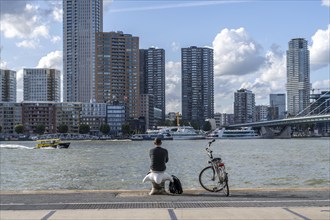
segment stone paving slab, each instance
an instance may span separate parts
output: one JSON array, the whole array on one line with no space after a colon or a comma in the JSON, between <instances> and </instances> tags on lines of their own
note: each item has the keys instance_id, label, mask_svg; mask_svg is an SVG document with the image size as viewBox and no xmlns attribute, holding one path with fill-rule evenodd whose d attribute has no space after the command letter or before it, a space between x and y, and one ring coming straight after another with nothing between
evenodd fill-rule
<instances>
[{"instance_id":1,"label":"stone paving slab","mask_svg":"<svg viewBox=\"0 0 330 220\"><path fill-rule=\"evenodd\" d=\"M22 219L27 220L33 219L44 220L89 220L93 219L98 220L104 220L108 219L115 220L133 219L138 220L167 220L201 220L205 219L210 220L236 220L240 219L253 220L280 220L278 219L293 220L301 219L304 220L330 220L330 207L315 207L293 208L295 207L282 208L278 207L274 208L248 208L244 207L240 208L230 207L228 208L213 208L191 209L124 209L74 210L56 210L34 211L0 211L0 220L18 220Z\"/></svg>"}]
</instances>

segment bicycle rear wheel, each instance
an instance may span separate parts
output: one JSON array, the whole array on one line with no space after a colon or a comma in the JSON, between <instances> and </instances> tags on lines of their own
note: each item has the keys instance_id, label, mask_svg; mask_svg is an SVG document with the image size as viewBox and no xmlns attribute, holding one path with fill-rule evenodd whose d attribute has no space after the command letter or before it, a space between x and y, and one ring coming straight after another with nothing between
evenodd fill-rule
<instances>
[{"instance_id":1,"label":"bicycle rear wheel","mask_svg":"<svg viewBox=\"0 0 330 220\"><path fill-rule=\"evenodd\" d=\"M199 175L199 181L202 187L206 190L212 192L217 192L223 189L223 184L221 184L217 175L217 174L212 166L208 166L201 171Z\"/></svg>"},{"instance_id":2,"label":"bicycle rear wheel","mask_svg":"<svg viewBox=\"0 0 330 220\"><path fill-rule=\"evenodd\" d=\"M223 193L227 196L229 196L230 193L229 192L228 178L228 174L226 173L225 172L225 177L223 189Z\"/></svg>"}]
</instances>

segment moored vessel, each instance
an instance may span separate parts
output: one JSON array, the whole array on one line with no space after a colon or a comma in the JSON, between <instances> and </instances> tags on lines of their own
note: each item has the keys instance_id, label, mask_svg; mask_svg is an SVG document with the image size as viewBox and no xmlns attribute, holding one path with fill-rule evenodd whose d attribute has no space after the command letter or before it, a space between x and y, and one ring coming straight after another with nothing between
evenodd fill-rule
<instances>
[{"instance_id":1,"label":"moored vessel","mask_svg":"<svg viewBox=\"0 0 330 220\"><path fill-rule=\"evenodd\" d=\"M247 128L234 130L230 130L223 128L221 129L217 129L207 136L208 139L246 139L261 138L261 137L256 131L251 128Z\"/></svg>"},{"instance_id":2,"label":"moored vessel","mask_svg":"<svg viewBox=\"0 0 330 220\"><path fill-rule=\"evenodd\" d=\"M178 126L174 127L170 127L161 129L160 133L165 134L170 134L173 138L173 140L190 140L205 139L206 135L204 131L199 130L195 130L193 127L189 126Z\"/></svg>"}]
</instances>

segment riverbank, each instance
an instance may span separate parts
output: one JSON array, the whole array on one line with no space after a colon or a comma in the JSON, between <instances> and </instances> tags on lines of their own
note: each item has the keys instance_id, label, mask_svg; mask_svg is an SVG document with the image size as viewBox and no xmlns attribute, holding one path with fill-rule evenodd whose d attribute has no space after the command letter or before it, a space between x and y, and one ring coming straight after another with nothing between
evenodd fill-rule
<instances>
[{"instance_id":1,"label":"riverbank","mask_svg":"<svg viewBox=\"0 0 330 220\"><path fill-rule=\"evenodd\" d=\"M232 189L229 197L224 196L221 192L215 193L208 192L201 190L184 190L183 194L179 195L148 195L149 190L92 190L36 191L4 192L0 192L0 213L1 219L117 219L167 219L171 220L188 219L261 219L285 219L289 220L298 219L320 219L328 220L330 211L329 187L325 188L304 188L286 189L282 188L274 189Z\"/></svg>"}]
</instances>

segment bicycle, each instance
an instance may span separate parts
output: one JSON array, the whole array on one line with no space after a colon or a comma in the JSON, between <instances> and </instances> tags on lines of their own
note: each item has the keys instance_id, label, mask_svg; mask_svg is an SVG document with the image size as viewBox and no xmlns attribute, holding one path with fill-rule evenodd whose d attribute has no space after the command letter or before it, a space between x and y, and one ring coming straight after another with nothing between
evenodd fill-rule
<instances>
[{"instance_id":1,"label":"bicycle","mask_svg":"<svg viewBox=\"0 0 330 220\"><path fill-rule=\"evenodd\" d=\"M216 158L213 158L213 152L211 149L211 144L216 141L215 140L214 138L213 140L209 142L207 147L206 148L207 153L209 157L209 161L208 162L210 165L206 167L200 172L199 177L199 182L204 189L211 192L216 192L223 191L226 196L230 196L229 195L228 174L225 169L225 165L220 157Z\"/></svg>"}]
</instances>

